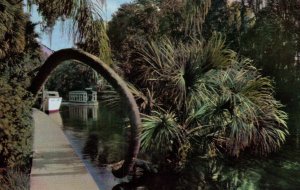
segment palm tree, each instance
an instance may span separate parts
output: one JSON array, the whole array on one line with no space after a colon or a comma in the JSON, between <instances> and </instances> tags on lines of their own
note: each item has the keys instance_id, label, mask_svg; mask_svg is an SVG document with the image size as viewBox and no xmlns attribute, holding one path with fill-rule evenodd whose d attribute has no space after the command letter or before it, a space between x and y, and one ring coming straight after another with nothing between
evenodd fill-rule
<instances>
[{"instance_id":1,"label":"palm tree","mask_svg":"<svg viewBox=\"0 0 300 190\"><path fill-rule=\"evenodd\" d=\"M237 58L231 67L230 67L225 70L216 71L209 80L213 81L213 84L216 88L218 92L213 98L212 110L206 115L209 119L209 122L215 125L221 125L223 129L220 133L216 134L217 139L216 143L218 147L223 147L230 155L239 156L240 152L246 149L256 154L264 155L278 149L285 140L285 137L288 133L286 123L287 115L281 110L282 106L279 102L274 99L272 81L266 77L262 77L255 67L252 66L250 59L239 59ZM219 137L222 141L217 142Z\"/></svg>"},{"instance_id":2,"label":"palm tree","mask_svg":"<svg viewBox=\"0 0 300 190\"><path fill-rule=\"evenodd\" d=\"M197 40L195 40L188 44L181 43L177 45L173 44L169 39L164 39L159 42L151 42L146 45L144 49L140 51L143 60L137 65L138 69L137 82L148 87L150 89L155 89L155 94L160 94L161 101L171 103L173 107L177 107L178 111L182 109L186 110L188 107L197 106L200 102L200 100L209 99L213 90L209 90L209 86L203 80L208 72L214 69L220 69L230 64L231 60L235 53L224 48L224 41L222 40L220 35L215 35L205 44Z\"/></svg>"},{"instance_id":3,"label":"palm tree","mask_svg":"<svg viewBox=\"0 0 300 190\"><path fill-rule=\"evenodd\" d=\"M272 81L260 75L256 68L252 66L251 60L244 58L239 58L237 54L225 48L223 39L218 35L214 35L209 41L203 44L197 41L187 45L180 44L176 46L166 39L159 42L151 42L140 52L144 60L138 65L139 71L138 80L142 86L151 89L152 93L160 95L155 99L161 106L155 106L150 115L144 116L141 140L142 150L151 150L156 152L167 151L166 155L174 152L179 156L183 148L196 143L202 145L195 149L204 154L215 155L217 151L233 156L239 156L242 151L247 150L255 154L263 155L278 149L285 140L285 137L288 133L286 123L287 115L281 109L282 105L274 99ZM190 151L186 148L185 155Z\"/></svg>"},{"instance_id":4,"label":"palm tree","mask_svg":"<svg viewBox=\"0 0 300 190\"><path fill-rule=\"evenodd\" d=\"M138 86L129 85L136 99L140 105L151 102L150 112L140 108L143 113L143 124L141 138L141 147L144 152L155 152L167 156L173 154L173 162L179 162L185 159L193 144L198 146L196 150L202 154L215 155L220 152L233 156L239 156L241 152L246 151L261 155L277 150L285 140L285 137L288 133L286 123L287 115L281 111L282 105L274 99L272 81L266 77L262 77L257 69L252 66L251 60L244 58L239 58L235 52L225 48L223 39L219 34L215 34L206 44L196 40L188 44L180 43L176 45L166 38L157 42L153 41L146 44L145 48L139 52L142 58L136 66L137 76L135 83ZM118 106L120 100L118 96L113 96L113 101L111 101L112 94L105 94L108 102ZM145 91L157 95L150 99L145 96Z\"/></svg>"}]
</instances>

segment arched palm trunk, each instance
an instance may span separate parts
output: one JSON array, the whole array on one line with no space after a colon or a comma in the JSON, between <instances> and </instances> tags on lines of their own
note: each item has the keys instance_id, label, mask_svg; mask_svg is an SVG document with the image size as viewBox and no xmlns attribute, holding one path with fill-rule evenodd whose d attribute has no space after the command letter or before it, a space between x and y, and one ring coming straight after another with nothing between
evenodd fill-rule
<instances>
[{"instance_id":1,"label":"arched palm trunk","mask_svg":"<svg viewBox=\"0 0 300 190\"><path fill-rule=\"evenodd\" d=\"M52 54L45 62L40 69L36 77L32 81L29 91L33 93L36 96L39 91L50 75L53 70L60 64L64 61L71 60L76 60L81 62L91 67L104 77L115 89L124 99L128 108L131 127L131 135L129 141L129 147L123 164L121 168L112 172L117 177L124 177L132 169L134 162L139 150L140 144L139 137L140 131L139 129L141 124L140 115L137 105L133 96L127 87L126 83L108 66L96 57L92 55L81 50L73 49L62 49Z\"/></svg>"}]
</instances>

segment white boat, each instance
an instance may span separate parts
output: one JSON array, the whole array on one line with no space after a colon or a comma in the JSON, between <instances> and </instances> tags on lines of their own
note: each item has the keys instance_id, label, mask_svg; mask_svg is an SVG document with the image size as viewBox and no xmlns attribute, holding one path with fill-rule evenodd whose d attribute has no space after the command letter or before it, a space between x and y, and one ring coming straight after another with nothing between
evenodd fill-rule
<instances>
[{"instance_id":1,"label":"white boat","mask_svg":"<svg viewBox=\"0 0 300 190\"><path fill-rule=\"evenodd\" d=\"M54 91L44 91L43 105L43 109L47 112L49 113L58 112L60 108L62 101L62 97L60 97L58 92Z\"/></svg>"}]
</instances>

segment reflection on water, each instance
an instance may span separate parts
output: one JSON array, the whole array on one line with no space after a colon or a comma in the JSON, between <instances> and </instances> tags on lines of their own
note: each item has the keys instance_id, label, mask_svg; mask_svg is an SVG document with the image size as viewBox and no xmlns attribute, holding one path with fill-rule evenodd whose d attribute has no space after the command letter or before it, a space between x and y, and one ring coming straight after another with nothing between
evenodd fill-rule
<instances>
[{"instance_id":1,"label":"reflection on water","mask_svg":"<svg viewBox=\"0 0 300 190\"><path fill-rule=\"evenodd\" d=\"M95 163L100 166L104 166L110 164L112 164L118 162L123 159L123 156L125 148L123 144L124 143L123 136L118 134L112 134L109 140L105 141L104 142L102 138L101 140L98 134L90 133L92 134L89 134L84 145L82 152L84 158L88 158Z\"/></svg>"},{"instance_id":2,"label":"reflection on water","mask_svg":"<svg viewBox=\"0 0 300 190\"><path fill-rule=\"evenodd\" d=\"M123 123L116 113L108 112L105 107L97 106L86 106L64 105L61 110L61 114L63 119L63 128L66 135L70 141L75 151L84 161L88 169L94 178L100 190L112 189L110 188L122 182L127 182L127 179L118 179L113 176L111 172L111 168L107 166L109 164L117 162L123 159L125 151L127 148L125 141L125 128Z\"/></svg>"},{"instance_id":3,"label":"reflection on water","mask_svg":"<svg viewBox=\"0 0 300 190\"><path fill-rule=\"evenodd\" d=\"M98 117L98 106L83 106L69 105L68 107L69 113L69 117L72 119L76 118L81 120L86 121L89 119L91 119L96 120Z\"/></svg>"},{"instance_id":4,"label":"reflection on water","mask_svg":"<svg viewBox=\"0 0 300 190\"><path fill-rule=\"evenodd\" d=\"M90 170L98 169L93 174L102 190L109 189L141 189L158 190L189 189L193 190L206 189L251 189L300 189L300 128L298 125L300 122L300 107L288 108L289 118L289 126L290 136L288 136L287 141L280 151L263 158L255 158L251 157L235 160L234 159L228 160L206 159L195 157L188 163L181 173L177 174L166 174L154 175L148 174L139 178L123 179L119 180L112 176L109 169L104 165L116 162L122 159L126 146L124 141L126 132L124 130L125 126L117 114L106 109L101 107L96 109L97 120L89 113L88 108L82 107L64 107L62 114L65 132L71 141L75 149L79 149L79 154L85 159L89 160L92 164ZM77 113L83 113L84 117L79 116ZM87 109L83 110L77 111L80 109Z\"/></svg>"}]
</instances>

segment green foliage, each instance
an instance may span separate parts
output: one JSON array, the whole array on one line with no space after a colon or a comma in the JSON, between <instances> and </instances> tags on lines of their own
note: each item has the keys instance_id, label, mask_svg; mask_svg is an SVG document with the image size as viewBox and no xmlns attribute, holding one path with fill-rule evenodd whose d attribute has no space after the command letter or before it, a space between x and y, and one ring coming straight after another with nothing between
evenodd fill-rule
<instances>
[{"instance_id":1,"label":"green foliage","mask_svg":"<svg viewBox=\"0 0 300 190\"><path fill-rule=\"evenodd\" d=\"M180 146L183 140L182 134L180 130L181 130L179 126L177 126L177 121L176 117L174 113L161 113L154 111L151 116L145 116L143 119L143 125L141 139L141 146L143 151L148 152L155 152L165 156L173 150L175 145Z\"/></svg>"},{"instance_id":2,"label":"green foliage","mask_svg":"<svg viewBox=\"0 0 300 190\"><path fill-rule=\"evenodd\" d=\"M229 154L237 156L245 149L249 152L261 155L269 153L278 149L285 140L285 136L288 134L285 120L287 119L286 114L279 109L283 106L274 99L272 82L267 78L260 76L257 70L253 67L248 59L242 59L230 68L216 72L212 77L213 84L218 90L217 97L211 96L211 100L216 100L213 102L214 110L209 111L211 112L206 115L210 119L210 123L223 126L224 132L217 135L219 139L224 139L224 144L221 143L229 153Z\"/></svg>"},{"instance_id":3,"label":"green foliage","mask_svg":"<svg viewBox=\"0 0 300 190\"><path fill-rule=\"evenodd\" d=\"M219 32L223 34L224 35L228 33L228 30L235 28L230 26L229 27L230 23L226 22L232 14L230 14L230 11L226 0L214 0L211 2L211 6L206 16L205 21L203 24L202 34L204 38L205 39L209 39L213 32Z\"/></svg>"},{"instance_id":4,"label":"green foliage","mask_svg":"<svg viewBox=\"0 0 300 190\"><path fill-rule=\"evenodd\" d=\"M209 94L206 86L203 82L202 78L206 73L212 69L221 68L229 64L232 54L233 53L224 49L224 43L220 36L216 35L205 45L199 41L195 40L189 44L185 44L181 43L176 46L168 39L162 40L158 43L152 42L146 45L144 49L141 53L144 60L137 65L136 70L139 72L136 83L142 83L150 89L156 89L154 94L160 94L160 98L164 102L174 103L173 107L175 106L179 109L197 105L200 96L202 99L209 98ZM161 88L164 83L165 88Z\"/></svg>"},{"instance_id":5,"label":"green foliage","mask_svg":"<svg viewBox=\"0 0 300 190\"><path fill-rule=\"evenodd\" d=\"M99 56L99 58L107 64L110 65L112 64L111 51L109 41L107 34L106 24L102 21L93 21L93 24L98 28L97 32L97 36L92 36L90 35L86 37L84 42L80 43L81 42L77 43L77 45L78 47L94 55Z\"/></svg>"},{"instance_id":6,"label":"green foliage","mask_svg":"<svg viewBox=\"0 0 300 190\"><path fill-rule=\"evenodd\" d=\"M67 98L69 91L76 90L83 90L88 87L92 87L97 88L97 83L99 80L98 76L93 69L85 65L79 63L73 62L69 62L61 65L55 70L48 80L46 84L46 88L50 90L52 90L59 91L61 96L65 98Z\"/></svg>"},{"instance_id":7,"label":"green foliage","mask_svg":"<svg viewBox=\"0 0 300 190\"><path fill-rule=\"evenodd\" d=\"M244 1L228 4L223 1L150 1L140 1L122 6L109 24L109 29L113 52L119 54L115 57L122 62L121 66L125 71L125 75L130 83L130 87L144 115L141 139L142 150L160 154L176 166L188 156L190 152L196 152L201 155L214 156L221 154L237 157L244 153L264 155L276 150L283 144L288 133L286 123L287 116L282 110L282 106L274 97L274 89L272 80L262 76L250 60L239 55L245 51L246 43L242 37L253 34L257 10L253 8L245 6ZM121 100L114 93L106 94L106 100L117 107ZM223 31L229 40L225 41L221 35L214 31ZM238 51L237 53L227 48L228 45ZM151 23L151 29L144 30L149 27ZM111 102L108 97L113 97ZM155 19L151 16L155 14Z\"/></svg>"},{"instance_id":8,"label":"green foliage","mask_svg":"<svg viewBox=\"0 0 300 190\"><path fill-rule=\"evenodd\" d=\"M259 155L265 155L276 150L283 144L288 133L286 123L287 115L281 111L282 105L273 98L273 82L268 78L262 77L260 73L252 64L250 59L240 57L234 52L225 47L225 42L221 35L215 33L208 41L204 42L197 40L192 40L188 43L174 43L166 37L156 41L151 41L136 53L141 55L131 73L135 77L132 81L136 86L128 85L140 106L140 110L144 113L141 141L142 151L151 152L164 156L168 162L161 163L180 166L192 151L201 155L214 156L221 154L238 157L244 152ZM119 106L120 98L112 93L106 95L106 100Z\"/></svg>"},{"instance_id":9,"label":"green foliage","mask_svg":"<svg viewBox=\"0 0 300 190\"><path fill-rule=\"evenodd\" d=\"M29 21L29 17L23 13L23 7L21 1L8 0L10 1L0 1L0 13L1 15L0 30L1 41L0 72L0 137L1 141L0 146L0 167L19 167L25 170L30 166L29 161L31 153L32 129L31 111L32 101L30 94L26 90L32 77L29 73L38 65L40 64L40 50L39 45L36 40L37 35L34 31L34 25Z\"/></svg>"},{"instance_id":10,"label":"green foliage","mask_svg":"<svg viewBox=\"0 0 300 190\"><path fill-rule=\"evenodd\" d=\"M5 75L10 78L16 78L19 80L24 80L26 73L30 71L34 67L39 64L39 46L35 39L37 36L34 32L34 25L29 20L28 16L23 13L22 3L12 0L8 1L1 1L0 4L0 64L0 72L1 76Z\"/></svg>"},{"instance_id":11,"label":"green foliage","mask_svg":"<svg viewBox=\"0 0 300 190\"><path fill-rule=\"evenodd\" d=\"M258 13L255 26L249 30L249 33L245 34L242 39L243 41L242 53L247 56L253 59L258 67L262 68L263 74L272 76L276 82L276 85L280 99L287 102L297 98L298 91L296 90L292 92L289 90L290 86L297 86L299 83L298 77L299 72L298 63L295 59L298 47L297 42L298 44L297 35L292 27L284 26L284 22L281 17L271 10L267 9Z\"/></svg>"},{"instance_id":12,"label":"green foliage","mask_svg":"<svg viewBox=\"0 0 300 190\"><path fill-rule=\"evenodd\" d=\"M151 39L158 35L159 29L158 25L159 25L158 21L162 14L159 10L158 6L150 1L146 1L146 2L127 4L122 5L109 23L108 31L108 35L111 43L112 52L117 61L123 61L121 66L125 73L130 72L132 65L130 65L131 60L135 57L135 50L142 48L142 40L149 38Z\"/></svg>"},{"instance_id":13,"label":"green foliage","mask_svg":"<svg viewBox=\"0 0 300 190\"><path fill-rule=\"evenodd\" d=\"M15 53L20 53L24 51L25 45L25 29L26 23L25 25L24 21L26 17L23 12L22 9L22 3L20 3L16 4L17 1L11 0L5 0L0 2L0 56L0 60L5 58ZM15 18L19 18L20 19L15 19Z\"/></svg>"},{"instance_id":14,"label":"green foliage","mask_svg":"<svg viewBox=\"0 0 300 190\"><path fill-rule=\"evenodd\" d=\"M133 69L136 62L141 57L136 53L143 48L145 42L151 40L157 40L165 36L175 43L189 40L193 38L201 36L202 25L204 21L211 4L211 0L180 1L170 0L158 1L154 0L144 1L139 1L122 5L109 23L109 28L108 33L111 43L112 50L114 57L118 61L122 62L121 67L125 72L125 76L129 78L134 77L130 72Z\"/></svg>"},{"instance_id":15,"label":"green foliage","mask_svg":"<svg viewBox=\"0 0 300 190\"><path fill-rule=\"evenodd\" d=\"M241 59L234 53L224 47L224 42L220 37L216 35L204 45L198 42L186 46L180 45L176 47L168 41L162 41L150 45L150 49L146 46L143 53L144 61L141 65L140 70L141 81L155 94L159 94L158 101L163 109L173 109L179 119L180 124L175 126L185 126L186 130L195 128L206 130L206 128L200 126L210 126L215 134L213 135L215 147L223 147L230 155L237 156L246 148L257 154L265 154L278 149L285 140L285 136L288 134L285 121L286 117L285 113L278 110L283 106L274 99L272 82L267 78L261 77L249 59ZM194 116L189 117L192 112ZM144 141L149 143L152 141ZM144 142L142 146L146 146Z\"/></svg>"},{"instance_id":16,"label":"green foliage","mask_svg":"<svg viewBox=\"0 0 300 190\"><path fill-rule=\"evenodd\" d=\"M30 178L29 174L25 174L22 172L18 170L11 169L7 171L7 172L3 178L0 177L0 189L3 190L12 190L10 189L17 190L29 190L30 188Z\"/></svg>"},{"instance_id":17,"label":"green foliage","mask_svg":"<svg viewBox=\"0 0 300 190\"><path fill-rule=\"evenodd\" d=\"M24 87L29 84L30 78L32 76L28 76L29 72L31 71L40 64L40 49L39 45L36 40L38 36L34 31L35 25L29 21L29 17L23 13L22 3L15 1L0 1L0 7L4 7L0 11L1 16L0 17L1 21L0 22L0 47L0 76L4 76L11 80L16 80L24 85Z\"/></svg>"},{"instance_id":18,"label":"green foliage","mask_svg":"<svg viewBox=\"0 0 300 190\"><path fill-rule=\"evenodd\" d=\"M102 7L105 2L104 0L56 0L52 1L44 0L27 0L29 8L34 4L38 5L38 10L41 14L45 23L45 27L53 27L57 20L71 19L73 23L72 23L70 28L73 33L74 41L79 42L83 42L86 37L96 35L99 30L97 23L93 22L96 20L102 20L102 17L100 15Z\"/></svg>"},{"instance_id":19,"label":"green foliage","mask_svg":"<svg viewBox=\"0 0 300 190\"><path fill-rule=\"evenodd\" d=\"M1 140L0 149L0 167L4 167L25 166L29 163L29 157L31 154L32 138L31 140L32 130L32 125L31 110L32 102L27 91L21 86L16 82L12 82L8 85L6 80L1 77L0 80L0 108L1 106L0 115L0 136Z\"/></svg>"},{"instance_id":20,"label":"green foliage","mask_svg":"<svg viewBox=\"0 0 300 190\"><path fill-rule=\"evenodd\" d=\"M299 2L294 0L288 1L281 0L271 1L247 1L233 2L229 4L222 3L222 0L218 0L212 2L212 7L206 18L206 22L203 27L204 39L208 39L214 31L222 32L226 37L226 43L232 49L236 51L241 55L251 58L255 66L262 69L262 73L266 76L270 76L275 80L276 96L282 101L286 103L294 102L299 98L297 89L292 92L289 90L291 86L295 87L298 86L299 81L297 76L299 75L299 61L295 60L295 56L299 51L299 24Z\"/></svg>"},{"instance_id":21,"label":"green foliage","mask_svg":"<svg viewBox=\"0 0 300 190\"><path fill-rule=\"evenodd\" d=\"M51 32L56 22L59 20L64 22L65 20L69 19L68 24L69 28L69 32L72 36L75 43L80 48L88 52L100 57L105 63L110 64L112 63L109 41L106 32L106 25L104 21L101 16L102 8L105 4L105 0L61 0L56 0L52 1L44 0L27 0L30 9L33 4L36 4L38 7L38 12L42 15L44 23L44 29Z\"/></svg>"},{"instance_id":22,"label":"green foliage","mask_svg":"<svg viewBox=\"0 0 300 190\"><path fill-rule=\"evenodd\" d=\"M184 26L186 34L193 37L199 37L202 33L202 27L205 21L206 16L211 6L211 0L185 0L184 3L185 8L184 9L184 13L185 23L184 21L185 28Z\"/></svg>"}]
</instances>

